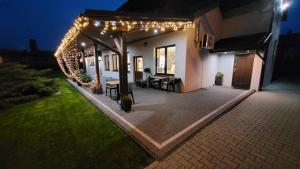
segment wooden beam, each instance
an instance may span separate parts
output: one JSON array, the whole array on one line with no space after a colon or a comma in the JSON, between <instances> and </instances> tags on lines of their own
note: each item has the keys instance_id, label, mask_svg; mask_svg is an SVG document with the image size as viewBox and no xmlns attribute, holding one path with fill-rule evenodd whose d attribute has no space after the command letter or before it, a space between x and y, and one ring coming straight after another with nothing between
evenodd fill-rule
<instances>
[{"instance_id":1,"label":"wooden beam","mask_svg":"<svg viewBox=\"0 0 300 169\"><path fill-rule=\"evenodd\" d=\"M92 36L91 36L86 33L82 31L81 32L81 33L83 36L97 44L102 46L114 52L119 55L121 54L120 52L107 44L101 40Z\"/></svg>"},{"instance_id":2,"label":"wooden beam","mask_svg":"<svg viewBox=\"0 0 300 169\"><path fill-rule=\"evenodd\" d=\"M127 57L127 32L119 32L118 34L114 35L114 37L113 38L115 43L118 48L120 54L118 54L119 56L119 72L120 90L120 95L123 96L125 95L126 97L128 94L128 78Z\"/></svg>"},{"instance_id":3,"label":"wooden beam","mask_svg":"<svg viewBox=\"0 0 300 169\"><path fill-rule=\"evenodd\" d=\"M101 94L102 94L102 87L100 79L100 73L99 66L99 62L97 52L98 54L97 50L97 46L99 45L95 44L94 46L95 48L95 52L94 50L95 56L95 62L96 76L96 80L95 89L96 93Z\"/></svg>"}]
</instances>

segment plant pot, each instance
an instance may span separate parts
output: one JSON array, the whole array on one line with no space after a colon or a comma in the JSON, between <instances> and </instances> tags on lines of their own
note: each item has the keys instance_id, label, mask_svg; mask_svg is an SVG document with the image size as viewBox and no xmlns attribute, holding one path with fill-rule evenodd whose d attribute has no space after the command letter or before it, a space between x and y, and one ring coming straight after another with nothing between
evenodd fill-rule
<instances>
[{"instance_id":1,"label":"plant pot","mask_svg":"<svg viewBox=\"0 0 300 169\"><path fill-rule=\"evenodd\" d=\"M121 109L125 111L125 112L129 112L130 111L132 106L132 102L126 101L121 101Z\"/></svg>"},{"instance_id":2,"label":"plant pot","mask_svg":"<svg viewBox=\"0 0 300 169\"><path fill-rule=\"evenodd\" d=\"M92 88L92 93L95 94L103 94L103 92L102 88L100 88L92 87L91 90Z\"/></svg>"},{"instance_id":3,"label":"plant pot","mask_svg":"<svg viewBox=\"0 0 300 169\"><path fill-rule=\"evenodd\" d=\"M223 78L217 77L215 79L215 85L220 86L221 86L223 82Z\"/></svg>"},{"instance_id":4,"label":"plant pot","mask_svg":"<svg viewBox=\"0 0 300 169\"><path fill-rule=\"evenodd\" d=\"M77 85L79 86L83 86L82 85L81 83L77 81Z\"/></svg>"}]
</instances>

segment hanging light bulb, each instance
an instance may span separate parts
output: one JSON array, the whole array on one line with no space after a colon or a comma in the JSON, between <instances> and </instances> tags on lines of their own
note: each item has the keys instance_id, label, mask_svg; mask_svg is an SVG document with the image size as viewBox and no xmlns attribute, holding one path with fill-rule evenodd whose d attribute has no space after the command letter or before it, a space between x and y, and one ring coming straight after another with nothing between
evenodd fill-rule
<instances>
[{"instance_id":1,"label":"hanging light bulb","mask_svg":"<svg viewBox=\"0 0 300 169\"><path fill-rule=\"evenodd\" d=\"M99 21L95 21L94 26L96 27L100 27L101 25L101 23Z\"/></svg>"}]
</instances>

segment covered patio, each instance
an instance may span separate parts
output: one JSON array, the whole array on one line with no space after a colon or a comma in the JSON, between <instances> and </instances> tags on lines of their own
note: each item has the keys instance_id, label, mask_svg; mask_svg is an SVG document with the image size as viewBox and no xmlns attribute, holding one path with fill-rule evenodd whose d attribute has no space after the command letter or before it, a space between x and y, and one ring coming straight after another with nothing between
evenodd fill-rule
<instances>
[{"instance_id":1,"label":"covered patio","mask_svg":"<svg viewBox=\"0 0 300 169\"><path fill-rule=\"evenodd\" d=\"M113 71L118 71L119 77L119 92L120 96L128 96L128 50L127 48L128 44L145 39L173 32L190 29L195 27L199 21L196 21L191 17L163 15L144 14L110 11L88 10L82 14L75 20L73 25L69 30L62 41L55 54L60 67L67 77L74 80L87 87L93 88L95 92L101 94L103 91L103 86L101 86L101 78L99 67L100 56L102 56L102 51L110 51L117 55L117 63L115 63L116 70L113 67ZM84 63L86 55L90 56L94 56L95 68L96 77L93 77L93 82L85 83L79 73L81 59ZM94 47L92 52L91 50L88 54L84 53L84 49L90 46ZM154 36L152 31L155 31Z\"/></svg>"},{"instance_id":2,"label":"covered patio","mask_svg":"<svg viewBox=\"0 0 300 169\"><path fill-rule=\"evenodd\" d=\"M185 76L186 50L182 49L187 46L192 47L197 53L200 42L200 21L190 17L164 16L166 15L157 16L133 13L127 13L111 11L102 11L88 10L76 19L73 26L66 35L56 52L57 60L62 70L69 79L69 82L91 102L100 109L112 120L156 158L160 159L195 132L207 124L239 103L254 92L253 90L248 91L235 89L227 87L213 86L206 89L194 90L186 90L191 92L182 93L168 92L161 90L162 83L160 74L165 73L163 78L172 76L175 79L193 87L193 81L199 81L199 77L195 74L184 80ZM128 96L130 87L128 77L128 44L158 36L166 35L169 39L168 43L174 43L174 39L180 43L184 43L183 47L177 46L176 64L171 64L170 69L166 66L156 70L156 89L150 88L143 88L133 85L134 102L132 109L129 113L122 111L118 102L120 97L124 96ZM99 61L108 49L117 61L118 65L114 62L112 73L118 73L118 78L108 80L101 72ZM91 67L95 70L95 76L91 82L86 83L80 75L80 60L85 61L86 55L94 60L95 67ZM116 102L105 94L107 82L113 80L113 84L117 84ZM167 56L168 50L175 51L174 45L171 44L170 48L165 46L158 48L149 47L148 53L157 53L163 51L161 56ZM185 31L186 29L188 33L179 35L172 39L168 36L173 32ZM90 46L93 48L86 54L84 49ZM158 38L154 43L161 45ZM143 80L148 80L149 77L144 76ZM176 71L181 77L176 77ZM148 44L142 44L144 48ZM193 58L194 62L198 58ZM167 63L166 59L161 59ZM158 65L156 60L154 65ZM103 64L106 65L105 59ZM171 76L168 72L172 72Z\"/></svg>"},{"instance_id":3,"label":"covered patio","mask_svg":"<svg viewBox=\"0 0 300 169\"><path fill-rule=\"evenodd\" d=\"M135 103L130 113L126 113L120 109L120 105L115 101L104 95L99 95L93 94L89 88L84 87L80 87L72 81L69 82L77 89L90 101L103 111L105 114L149 152L153 156L158 159L162 159L163 158L180 143L191 136L196 131L203 127L212 120L233 107L254 92L218 86L214 86L209 88L187 93L168 93L164 91L147 88L133 87Z\"/></svg>"}]
</instances>

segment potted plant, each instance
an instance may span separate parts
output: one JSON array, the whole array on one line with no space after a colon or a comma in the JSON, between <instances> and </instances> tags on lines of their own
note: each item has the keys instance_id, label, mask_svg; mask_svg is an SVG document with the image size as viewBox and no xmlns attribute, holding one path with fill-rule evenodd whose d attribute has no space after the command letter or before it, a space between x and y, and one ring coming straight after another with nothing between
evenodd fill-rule
<instances>
[{"instance_id":1,"label":"potted plant","mask_svg":"<svg viewBox=\"0 0 300 169\"><path fill-rule=\"evenodd\" d=\"M124 95L125 96L121 96L120 101L121 99L121 109L125 111L125 112L129 112L131 109L132 105L132 101L128 96Z\"/></svg>"},{"instance_id":2,"label":"potted plant","mask_svg":"<svg viewBox=\"0 0 300 169\"><path fill-rule=\"evenodd\" d=\"M221 86L223 82L223 80L224 74L221 72L217 72L216 76L215 77L215 85Z\"/></svg>"}]
</instances>

